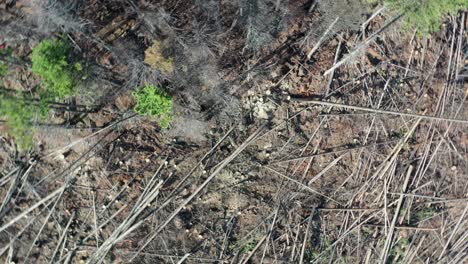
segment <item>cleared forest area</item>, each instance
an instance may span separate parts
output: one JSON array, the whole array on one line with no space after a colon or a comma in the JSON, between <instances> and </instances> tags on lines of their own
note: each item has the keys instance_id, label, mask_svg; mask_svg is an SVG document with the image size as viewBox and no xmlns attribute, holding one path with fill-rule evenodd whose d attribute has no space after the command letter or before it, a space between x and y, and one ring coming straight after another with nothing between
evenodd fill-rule
<instances>
[{"instance_id":1,"label":"cleared forest area","mask_svg":"<svg viewBox=\"0 0 468 264\"><path fill-rule=\"evenodd\" d=\"M335 0L186 0L0 0L0 263L464 263L468 263L468 85L468 2L464 0Z\"/></svg>"}]
</instances>

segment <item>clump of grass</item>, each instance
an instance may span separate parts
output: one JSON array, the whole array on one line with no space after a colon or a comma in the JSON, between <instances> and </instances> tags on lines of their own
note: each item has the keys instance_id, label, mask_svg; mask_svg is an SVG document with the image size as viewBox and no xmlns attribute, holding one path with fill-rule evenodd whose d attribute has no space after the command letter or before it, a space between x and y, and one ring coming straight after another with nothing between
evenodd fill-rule
<instances>
[{"instance_id":1,"label":"clump of grass","mask_svg":"<svg viewBox=\"0 0 468 264\"><path fill-rule=\"evenodd\" d=\"M136 100L136 105L134 109L137 113L141 115L154 117L159 119L159 123L162 128L168 128L173 119L173 101L171 96L162 90L158 87L154 85L145 85L147 86L138 89L132 94Z\"/></svg>"},{"instance_id":2,"label":"clump of grass","mask_svg":"<svg viewBox=\"0 0 468 264\"><path fill-rule=\"evenodd\" d=\"M419 35L426 35L438 31L440 28L443 16L456 14L460 10L468 8L468 2L465 0L383 0L392 10L405 14L405 23L407 28L417 28Z\"/></svg>"},{"instance_id":3,"label":"clump of grass","mask_svg":"<svg viewBox=\"0 0 468 264\"><path fill-rule=\"evenodd\" d=\"M71 48L68 42L64 40L53 40L45 39L35 47L32 52L32 71L38 75L43 79L47 93L60 99L66 98L75 94L75 88L78 79L77 76L80 71L82 71L82 66L78 63L73 64L71 61Z\"/></svg>"}]
</instances>

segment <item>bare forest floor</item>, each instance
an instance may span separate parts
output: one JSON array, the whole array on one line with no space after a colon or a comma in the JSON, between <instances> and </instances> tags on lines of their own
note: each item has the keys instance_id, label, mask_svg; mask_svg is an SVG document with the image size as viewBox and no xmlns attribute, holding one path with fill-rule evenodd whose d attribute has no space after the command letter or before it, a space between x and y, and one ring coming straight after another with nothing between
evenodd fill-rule
<instances>
[{"instance_id":1,"label":"bare forest floor","mask_svg":"<svg viewBox=\"0 0 468 264\"><path fill-rule=\"evenodd\" d=\"M335 22L333 11L305 0L275 5L273 1L257 6L256 15L245 14L253 8L245 1L127 1L85 0L57 11L53 7L38 10L33 1L18 1L0 5L1 36L18 57L27 61L32 48L43 38L64 35L74 43L74 51L88 62L90 78L71 106L92 105L97 110L90 113L56 110L49 117L47 124L37 124L36 148L28 153L16 152L12 138L0 137L0 262L13 263L222 263L419 263L462 263L467 261L468 120L466 72L468 53L467 12L445 19L441 30L429 37L419 37L411 30L401 30L401 21L391 22L394 15L377 7L352 7ZM145 83L157 83L175 97L175 119L171 129L161 129L155 120L133 115L132 90ZM175 71L165 75L144 63L145 51L157 40L174 59ZM39 80L31 74L25 62L6 78L5 85L25 90Z\"/></svg>"}]
</instances>

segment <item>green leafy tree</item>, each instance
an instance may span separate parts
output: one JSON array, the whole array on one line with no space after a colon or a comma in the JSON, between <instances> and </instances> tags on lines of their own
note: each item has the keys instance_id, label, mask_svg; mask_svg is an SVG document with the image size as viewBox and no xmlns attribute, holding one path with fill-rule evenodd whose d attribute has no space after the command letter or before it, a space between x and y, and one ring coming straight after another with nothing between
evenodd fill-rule
<instances>
[{"instance_id":1,"label":"green leafy tree","mask_svg":"<svg viewBox=\"0 0 468 264\"><path fill-rule=\"evenodd\" d=\"M427 35L440 29L442 17L449 14L454 15L460 10L466 9L468 6L468 0L383 0L393 10L405 14L405 19L406 27L411 28L417 28L419 35Z\"/></svg>"},{"instance_id":2,"label":"green leafy tree","mask_svg":"<svg viewBox=\"0 0 468 264\"><path fill-rule=\"evenodd\" d=\"M153 85L145 85L147 86L137 89L133 94L133 95L137 102L134 109L138 114L159 118L159 123L162 128L168 128L173 119L173 101L171 96L159 88Z\"/></svg>"},{"instance_id":3,"label":"green leafy tree","mask_svg":"<svg viewBox=\"0 0 468 264\"><path fill-rule=\"evenodd\" d=\"M32 71L38 75L43 79L47 93L54 97L61 99L71 96L75 94L75 87L79 78L77 77L79 72L82 71L82 66L78 63L72 63L71 58L71 48L67 41L63 40L50 40L46 39L39 43L32 51Z\"/></svg>"}]
</instances>

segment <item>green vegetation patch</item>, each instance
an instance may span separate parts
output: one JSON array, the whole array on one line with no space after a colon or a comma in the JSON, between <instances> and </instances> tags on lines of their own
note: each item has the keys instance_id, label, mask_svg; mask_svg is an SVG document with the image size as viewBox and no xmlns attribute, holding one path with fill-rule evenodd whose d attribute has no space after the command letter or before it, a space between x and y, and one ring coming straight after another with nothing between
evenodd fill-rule
<instances>
[{"instance_id":1,"label":"green vegetation patch","mask_svg":"<svg viewBox=\"0 0 468 264\"><path fill-rule=\"evenodd\" d=\"M242 253L246 253L250 252L256 247L257 243L256 241L251 241L247 243L240 249L241 254Z\"/></svg>"},{"instance_id":2,"label":"green vegetation patch","mask_svg":"<svg viewBox=\"0 0 468 264\"><path fill-rule=\"evenodd\" d=\"M39 118L42 119L46 117L50 109L50 102L54 102L57 98L62 99L71 96L75 94L75 87L77 84L83 68L79 62L73 62L71 58L71 48L67 41L63 40L52 40L46 39L39 43L32 51L32 71L43 79L43 89L37 91L33 91L33 94L11 94L12 91L3 90L0 96L0 118L5 119L5 130L8 135L14 137L18 147L22 150L30 149L33 145L34 129L34 120ZM0 76L6 76L8 73L8 66L4 63L0 62ZM11 51L3 51L2 55L11 57Z\"/></svg>"},{"instance_id":3,"label":"green vegetation patch","mask_svg":"<svg viewBox=\"0 0 468 264\"><path fill-rule=\"evenodd\" d=\"M393 10L405 14L405 22L407 28L417 28L419 35L427 35L437 31L440 29L442 17L449 14L454 15L460 10L466 9L468 6L468 0L383 0Z\"/></svg>"},{"instance_id":4,"label":"green vegetation patch","mask_svg":"<svg viewBox=\"0 0 468 264\"><path fill-rule=\"evenodd\" d=\"M45 87L48 93L53 96L62 99L74 95L77 82L77 75L82 69L81 64L77 63L72 63L70 58L71 48L68 42L64 40L52 40L46 39L39 43L32 51L32 71L41 77L45 83Z\"/></svg>"},{"instance_id":5,"label":"green vegetation patch","mask_svg":"<svg viewBox=\"0 0 468 264\"><path fill-rule=\"evenodd\" d=\"M411 244L410 239L406 238L402 238L397 241L397 242L392 248L389 253L390 264L391 263L400 263L400 258L403 256L410 245Z\"/></svg>"},{"instance_id":6,"label":"green vegetation patch","mask_svg":"<svg viewBox=\"0 0 468 264\"><path fill-rule=\"evenodd\" d=\"M6 76L8 72L8 68L6 64L0 61L0 77Z\"/></svg>"},{"instance_id":7,"label":"green vegetation patch","mask_svg":"<svg viewBox=\"0 0 468 264\"><path fill-rule=\"evenodd\" d=\"M32 125L32 121L36 114L36 107L22 100L12 97L0 94L0 118L6 118L6 122L7 128L6 133L16 139L16 142L21 150L25 150L31 148L33 144L33 137L34 133Z\"/></svg>"},{"instance_id":8,"label":"green vegetation patch","mask_svg":"<svg viewBox=\"0 0 468 264\"><path fill-rule=\"evenodd\" d=\"M171 96L162 90L158 87L153 85L145 85L147 86L137 89L133 94L134 98L136 99L137 103L134 109L137 113L141 115L155 117L159 119L159 123L162 128L168 128L173 119L173 101Z\"/></svg>"}]
</instances>

